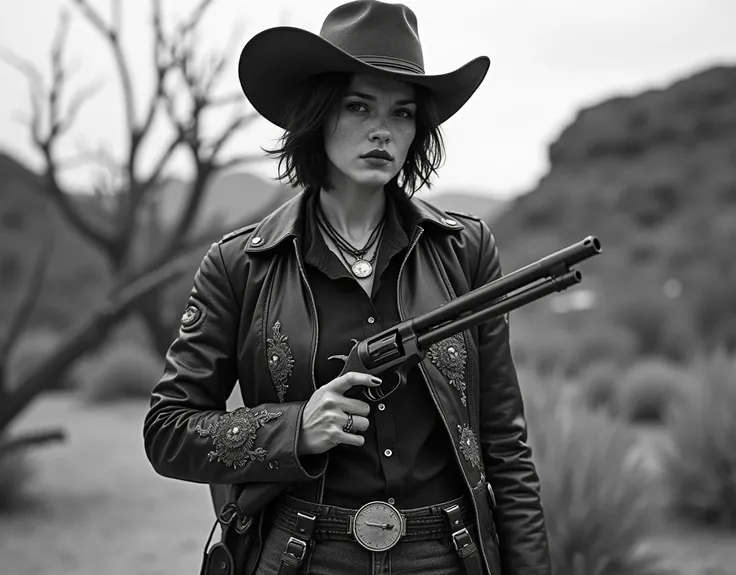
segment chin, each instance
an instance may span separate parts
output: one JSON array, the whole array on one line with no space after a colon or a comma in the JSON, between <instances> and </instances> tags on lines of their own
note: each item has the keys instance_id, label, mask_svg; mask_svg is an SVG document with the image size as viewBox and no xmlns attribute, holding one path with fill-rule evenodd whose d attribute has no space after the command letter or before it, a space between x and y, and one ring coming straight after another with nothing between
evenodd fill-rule
<instances>
[{"instance_id":1,"label":"chin","mask_svg":"<svg viewBox=\"0 0 736 575\"><path fill-rule=\"evenodd\" d=\"M363 173L354 175L352 179L356 183L361 186L368 187L383 187L396 175L391 173L378 173L367 174Z\"/></svg>"}]
</instances>

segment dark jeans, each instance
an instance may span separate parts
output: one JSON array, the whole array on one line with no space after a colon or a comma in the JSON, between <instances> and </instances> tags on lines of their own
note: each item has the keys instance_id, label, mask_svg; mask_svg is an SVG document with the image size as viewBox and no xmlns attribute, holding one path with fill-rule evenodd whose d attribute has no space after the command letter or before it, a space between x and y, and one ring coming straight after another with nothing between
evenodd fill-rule
<instances>
[{"instance_id":1,"label":"dark jeans","mask_svg":"<svg viewBox=\"0 0 736 575\"><path fill-rule=\"evenodd\" d=\"M353 574L360 575L388 575L411 574L436 575L463 575L464 571L449 536L438 539L423 541L401 541L393 548L381 553L370 552L354 541L340 541L324 540L314 541L302 564L299 574L322 575ZM278 575L282 553L291 534L279 526L272 526L266 538L256 574L261 575Z\"/></svg>"}]
</instances>

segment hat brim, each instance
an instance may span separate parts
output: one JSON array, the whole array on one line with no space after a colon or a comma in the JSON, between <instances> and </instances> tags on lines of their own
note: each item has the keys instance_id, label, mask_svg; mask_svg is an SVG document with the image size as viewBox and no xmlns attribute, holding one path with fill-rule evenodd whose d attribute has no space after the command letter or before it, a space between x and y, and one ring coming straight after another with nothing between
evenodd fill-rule
<instances>
[{"instance_id":1,"label":"hat brim","mask_svg":"<svg viewBox=\"0 0 736 575\"><path fill-rule=\"evenodd\" d=\"M291 27L277 27L263 31L252 38L242 50L239 61L239 77L241 86L248 100L260 114L275 125L285 128L284 113L294 93L307 78L324 73L373 73L422 86L431 91L438 110L439 122L443 123L458 111L475 92L485 77L491 62L486 56L478 57L452 72L436 75L418 74L387 69L368 64L352 56L321 37L303 29Z\"/></svg>"}]
</instances>

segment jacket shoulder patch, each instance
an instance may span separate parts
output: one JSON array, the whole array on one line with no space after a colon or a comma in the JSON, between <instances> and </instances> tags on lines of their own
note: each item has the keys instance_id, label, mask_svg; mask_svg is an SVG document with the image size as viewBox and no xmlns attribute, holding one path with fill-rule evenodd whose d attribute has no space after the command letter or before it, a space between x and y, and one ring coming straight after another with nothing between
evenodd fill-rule
<instances>
[{"instance_id":1,"label":"jacket shoulder patch","mask_svg":"<svg viewBox=\"0 0 736 575\"><path fill-rule=\"evenodd\" d=\"M220 244L227 242L229 240L247 233L254 231L258 224L259 223L254 223L225 234L218 242Z\"/></svg>"},{"instance_id":2,"label":"jacket shoulder patch","mask_svg":"<svg viewBox=\"0 0 736 575\"><path fill-rule=\"evenodd\" d=\"M181 319L181 328L186 331L189 331L195 328L203 317L203 312L200 306L193 303L189 303L184 312Z\"/></svg>"}]
</instances>

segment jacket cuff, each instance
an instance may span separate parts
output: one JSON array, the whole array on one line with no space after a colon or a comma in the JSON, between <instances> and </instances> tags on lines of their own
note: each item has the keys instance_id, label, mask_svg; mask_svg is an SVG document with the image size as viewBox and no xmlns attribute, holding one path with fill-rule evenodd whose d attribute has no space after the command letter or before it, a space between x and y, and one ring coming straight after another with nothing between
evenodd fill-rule
<instances>
[{"instance_id":1,"label":"jacket cuff","mask_svg":"<svg viewBox=\"0 0 736 575\"><path fill-rule=\"evenodd\" d=\"M279 414L279 418L258 430L256 443L265 450L266 455L261 462L253 462L250 468L244 469L242 480L248 482L277 482L290 483L308 481L319 478L325 471L327 466L327 454L300 456L297 450L303 410L307 402L291 402L280 404L264 404L259 407Z\"/></svg>"}]
</instances>

